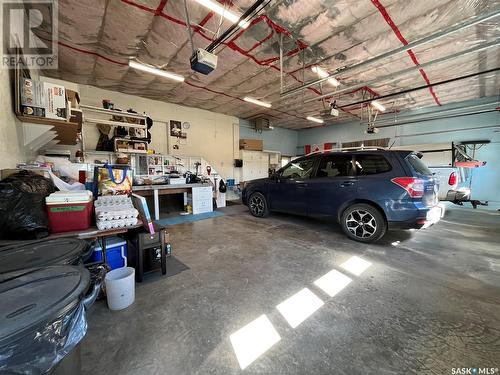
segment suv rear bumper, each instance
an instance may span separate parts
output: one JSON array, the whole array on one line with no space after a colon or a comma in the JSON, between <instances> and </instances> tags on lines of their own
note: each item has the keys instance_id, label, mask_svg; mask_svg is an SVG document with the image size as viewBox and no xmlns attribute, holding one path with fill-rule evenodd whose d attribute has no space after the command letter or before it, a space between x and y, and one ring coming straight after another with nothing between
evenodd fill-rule
<instances>
[{"instance_id":1,"label":"suv rear bumper","mask_svg":"<svg viewBox=\"0 0 500 375\"><path fill-rule=\"evenodd\" d=\"M388 221L388 230L414 229L421 229L429 227L438 222L443 217L445 212L445 208L443 204L439 204L435 206L422 212L423 210L419 210L420 212L417 218L404 221Z\"/></svg>"}]
</instances>

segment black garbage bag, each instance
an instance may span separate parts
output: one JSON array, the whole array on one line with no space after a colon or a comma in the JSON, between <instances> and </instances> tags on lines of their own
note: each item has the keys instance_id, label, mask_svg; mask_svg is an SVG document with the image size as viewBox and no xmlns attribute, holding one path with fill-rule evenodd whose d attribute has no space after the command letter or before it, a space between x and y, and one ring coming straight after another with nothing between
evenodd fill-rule
<instances>
[{"instance_id":1,"label":"black garbage bag","mask_svg":"<svg viewBox=\"0 0 500 375\"><path fill-rule=\"evenodd\" d=\"M21 171L8 177L0 182L0 238L20 240L39 239L48 236L49 229L45 203L45 197L54 192L55 188L51 180L37 174L27 171Z\"/></svg>"}]
</instances>

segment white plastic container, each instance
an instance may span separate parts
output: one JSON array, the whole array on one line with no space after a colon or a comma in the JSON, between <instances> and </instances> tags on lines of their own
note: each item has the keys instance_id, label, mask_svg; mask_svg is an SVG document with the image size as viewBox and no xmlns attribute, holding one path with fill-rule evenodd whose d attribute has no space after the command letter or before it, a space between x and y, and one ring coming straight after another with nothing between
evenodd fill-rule
<instances>
[{"instance_id":1,"label":"white plastic container","mask_svg":"<svg viewBox=\"0 0 500 375\"><path fill-rule=\"evenodd\" d=\"M108 272L105 277L105 282L108 306L110 310L121 310L126 308L134 302L135 298L135 269L131 267L122 267Z\"/></svg>"}]
</instances>

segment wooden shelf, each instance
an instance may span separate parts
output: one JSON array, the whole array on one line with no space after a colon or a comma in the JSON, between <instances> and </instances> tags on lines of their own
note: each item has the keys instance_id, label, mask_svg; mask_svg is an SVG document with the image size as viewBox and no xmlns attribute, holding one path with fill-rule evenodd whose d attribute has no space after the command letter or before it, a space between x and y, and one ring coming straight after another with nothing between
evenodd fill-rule
<instances>
[{"instance_id":1,"label":"wooden shelf","mask_svg":"<svg viewBox=\"0 0 500 375\"><path fill-rule=\"evenodd\" d=\"M79 124L77 123L61 120L33 116L21 115L17 115L17 117L25 126L29 126L29 124L46 125L51 127L50 130L56 133L55 140L60 141L57 143L64 145L77 145L77 133L81 131Z\"/></svg>"},{"instance_id":2,"label":"wooden shelf","mask_svg":"<svg viewBox=\"0 0 500 375\"><path fill-rule=\"evenodd\" d=\"M144 121L144 124L131 123L124 121L116 121L107 119L91 118L84 115L84 122L98 124L104 124L114 126L118 126L130 128L137 128L147 130L146 119L147 116L142 114L136 113L132 113L120 111L85 105L80 105L80 108L85 112L89 112L108 115L112 117L118 117Z\"/></svg>"},{"instance_id":3,"label":"wooden shelf","mask_svg":"<svg viewBox=\"0 0 500 375\"><path fill-rule=\"evenodd\" d=\"M65 120L60 120L42 117L25 115L17 115L17 117L20 121L25 122L40 124L46 125L50 125L54 126L62 124L66 124L69 122Z\"/></svg>"},{"instance_id":4,"label":"wooden shelf","mask_svg":"<svg viewBox=\"0 0 500 375\"><path fill-rule=\"evenodd\" d=\"M147 130L147 125L145 124L138 124L123 122L108 120L99 119L93 118L84 118L84 122L99 124L103 124L107 125L124 127L129 128L137 128Z\"/></svg>"},{"instance_id":5,"label":"wooden shelf","mask_svg":"<svg viewBox=\"0 0 500 375\"><path fill-rule=\"evenodd\" d=\"M106 114L113 116L117 116L124 117L128 118L141 119L145 120L147 116L142 114L136 113L131 113L127 112L108 109L92 106L82 104L80 107L82 109L97 113Z\"/></svg>"},{"instance_id":6,"label":"wooden shelf","mask_svg":"<svg viewBox=\"0 0 500 375\"><path fill-rule=\"evenodd\" d=\"M118 149L118 150L114 152L117 153L134 154L146 154L147 152L147 150L140 150L122 149Z\"/></svg>"}]
</instances>

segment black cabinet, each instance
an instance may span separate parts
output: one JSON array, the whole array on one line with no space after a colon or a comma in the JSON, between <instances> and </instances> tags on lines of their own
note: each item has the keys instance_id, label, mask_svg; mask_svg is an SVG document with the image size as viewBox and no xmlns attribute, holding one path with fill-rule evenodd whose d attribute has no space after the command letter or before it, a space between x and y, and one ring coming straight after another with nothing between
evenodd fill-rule
<instances>
[{"instance_id":1,"label":"black cabinet","mask_svg":"<svg viewBox=\"0 0 500 375\"><path fill-rule=\"evenodd\" d=\"M167 256L166 251L166 235L167 237L166 228L155 224L155 234L151 234L142 228L139 230L131 234L128 239L128 261L136 270L136 282L142 282L144 274L150 272L161 271L164 276L166 273L166 260Z\"/></svg>"}]
</instances>

